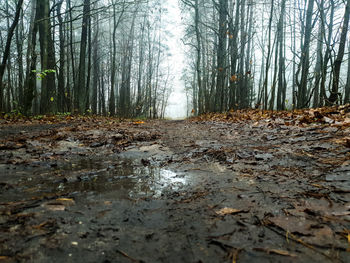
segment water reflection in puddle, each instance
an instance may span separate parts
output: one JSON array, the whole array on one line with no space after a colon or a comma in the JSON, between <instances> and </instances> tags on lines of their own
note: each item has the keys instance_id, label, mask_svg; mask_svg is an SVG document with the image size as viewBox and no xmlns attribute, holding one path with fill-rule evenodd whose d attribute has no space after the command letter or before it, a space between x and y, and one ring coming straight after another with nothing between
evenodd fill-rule
<instances>
[{"instance_id":1,"label":"water reflection in puddle","mask_svg":"<svg viewBox=\"0 0 350 263\"><path fill-rule=\"evenodd\" d=\"M188 181L184 175L180 175L170 170L156 167L145 167L133 164L133 162L128 160L124 160L118 163L111 161L103 161L85 160L80 162L66 164L60 167L57 172L60 174L60 180L50 183L45 183L40 186L42 191L49 190L57 192L82 193L87 193L95 195L101 194L108 195L112 198L128 198L153 197L160 197L164 191L176 191L187 185Z\"/></svg>"},{"instance_id":2,"label":"water reflection in puddle","mask_svg":"<svg viewBox=\"0 0 350 263\"><path fill-rule=\"evenodd\" d=\"M17 201L22 199L39 198L45 196L68 195L72 195L84 197L90 197L94 199L99 197L114 200L131 198L135 199L147 197L160 197L164 193L168 193L181 190L195 183L193 174L175 172L169 169L149 166L144 167L139 160L135 161L127 159L108 158L104 159L83 159L68 160L59 163L54 167L41 166L37 167L28 166L20 169L10 170L0 176L1 181L4 185L0 190L0 199L4 201Z\"/></svg>"}]
</instances>

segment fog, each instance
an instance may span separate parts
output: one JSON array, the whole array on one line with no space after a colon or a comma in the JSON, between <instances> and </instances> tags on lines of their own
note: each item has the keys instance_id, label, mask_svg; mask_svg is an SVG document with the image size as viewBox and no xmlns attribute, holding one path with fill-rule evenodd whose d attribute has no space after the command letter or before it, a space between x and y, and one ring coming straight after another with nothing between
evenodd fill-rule
<instances>
[{"instance_id":1,"label":"fog","mask_svg":"<svg viewBox=\"0 0 350 263\"><path fill-rule=\"evenodd\" d=\"M169 53L172 55L169 59L171 73L173 76L173 90L169 98L168 105L166 109L165 117L175 119L181 119L186 117L186 97L184 89L184 83L181 79L182 73L184 66L184 47L181 39L184 34L184 27L181 21L181 13L180 9L178 5L178 1L166 1L166 7L169 13L169 23L166 24L166 29L172 33L170 37L167 40L167 44L169 48Z\"/></svg>"}]
</instances>

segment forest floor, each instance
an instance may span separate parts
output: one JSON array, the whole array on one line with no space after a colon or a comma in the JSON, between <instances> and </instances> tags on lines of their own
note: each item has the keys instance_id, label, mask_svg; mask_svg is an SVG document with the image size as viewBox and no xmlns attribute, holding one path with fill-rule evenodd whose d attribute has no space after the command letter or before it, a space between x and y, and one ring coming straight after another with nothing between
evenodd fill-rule
<instances>
[{"instance_id":1,"label":"forest floor","mask_svg":"<svg viewBox=\"0 0 350 263\"><path fill-rule=\"evenodd\" d=\"M295 112L265 112L254 110L207 115L184 121L120 121L111 118L66 116L13 120L6 117L0 120L0 262L236 262L350 262L350 106L339 107Z\"/></svg>"}]
</instances>

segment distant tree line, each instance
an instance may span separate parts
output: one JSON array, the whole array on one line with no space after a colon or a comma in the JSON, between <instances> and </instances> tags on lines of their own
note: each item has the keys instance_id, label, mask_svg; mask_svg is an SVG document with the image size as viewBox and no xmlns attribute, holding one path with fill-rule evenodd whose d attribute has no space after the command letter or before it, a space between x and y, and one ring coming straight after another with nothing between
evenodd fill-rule
<instances>
[{"instance_id":1,"label":"distant tree line","mask_svg":"<svg viewBox=\"0 0 350 263\"><path fill-rule=\"evenodd\" d=\"M103 1L87 0L9 0L0 2L0 112L9 112L14 111L26 114L39 114L71 112L83 114L87 113L125 117L142 116L152 118L163 117L170 92L169 84L170 80L169 67L167 63L168 49L162 41L167 34L163 26L163 18L167 14L160 1L152 0L109 0Z\"/></svg>"},{"instance_id":2,"label":"distant tree line","mask_svg":"<svg viewBox=\"0 0 350 263\"><path fill-rule=\"evenodd\" d=\"M350 0L271 0L267 1L247 0L181 0L186 26L186 33L183 41L187 48L189 61L184 75L187 91L191 97L194 111L199 114L206 112L217 112L250 107L281 110L295 108L319 107L327 105L350 103L350 45L348 28L350 7Z\"/></svg>"}]
</instances>

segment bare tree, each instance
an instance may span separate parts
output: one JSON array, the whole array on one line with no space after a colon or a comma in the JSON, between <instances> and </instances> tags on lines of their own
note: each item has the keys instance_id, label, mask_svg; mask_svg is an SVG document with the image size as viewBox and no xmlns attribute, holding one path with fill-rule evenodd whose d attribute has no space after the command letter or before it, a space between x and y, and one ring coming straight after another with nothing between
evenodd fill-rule
<instances>
[{"instance_id":1,"label":"bare tree","mask_svg":"<svg viewBox=\"0 0 350 263\"><path fill-rule=\"evenodd\" d=\"M10 55L11 42L15 31L15 29L18 24L21 10L23 2L23 0L19 0L17 3L16 7L16 11L13 22L9 28L9 29L6 42L5 47L0 66L0 111L4 110L3 109L3 90L4 86L2 81L4 75L7 62Z\"/></svg>"},{"instance_id":2,"label":"bare tree","mask_svg":"<svg viewBox=\"0 0 350 263\"><path fill-rule=\"evenodd\" d=\"M346 44L346 40L348 31L349 18L350 12L350 0L347 0L346 3L345 12L343 21L341 34L338 52L337 56L334 62L333 77L332 88L330 93L329 102L331 104L338 103L339 101L339 79L341 66L343 59Z\"/></svg>"}]
</instances>

